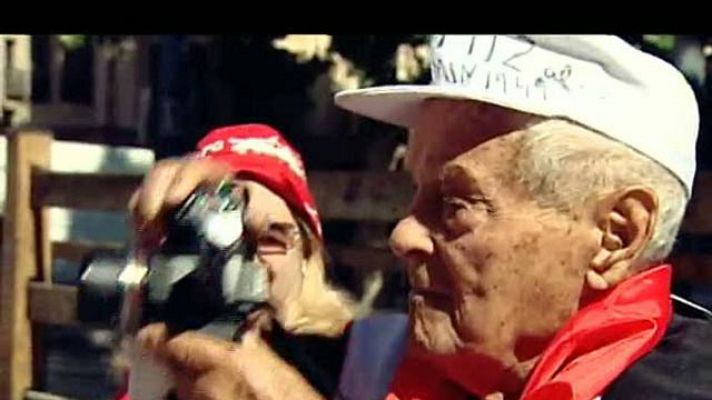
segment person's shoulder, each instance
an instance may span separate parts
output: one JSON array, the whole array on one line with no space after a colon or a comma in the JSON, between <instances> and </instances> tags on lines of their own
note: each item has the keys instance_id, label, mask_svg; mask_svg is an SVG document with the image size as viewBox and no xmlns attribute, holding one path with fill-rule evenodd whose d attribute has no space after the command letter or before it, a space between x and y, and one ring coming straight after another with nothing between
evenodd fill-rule
<instances>
[{"instance_id":1,"label":"person's shoulder","mask_svg":"<svg viewBox=\"0 0 712 400\"><path fill-rule=\"evenodd\" d=\"M335 398L354 400L384 398L394 372L401 358L407 342L408 328L408 316L403 313L378 313L354 322L349 331L349 340L346 358L341 375L339 393Z\"/></svg>"},{"instance_id":2,"label":"person's shoulder","mask_svg":"<svg viewBox=\"0 0 712 400\"><path fill-rule=\"evenodd\" d=\"M408 317L407 313L397 312L378 312L357 320L354 322L351 329L365 330L380 329L386 327L404 327L407 325Z\"/></svg>"},{"instance_id":3,"label":"person's shoulder","mask_svg":"<svg viewBox=\"0 0 712 400\"><path fill-rule=\"evenodd\" d=\"M639 398L652 400L663 399L712 400L712 320L704 311L688 309L684 314L676 312L663 340L652 351L637 362L617 379L610 387L603 399L610 400Z\"/></svg>"},{"instance_id":4,"label":"person's shoulder","mask_svg":"<svg viewBox=\"0 0 712 400\"><path fill-rule=\"evenodd\" d=\"M407 336L408 320L407 313L378 313L358 320L353 323L349 331L349 353L360 353L364 352L375 354L381 354L386 355L392 352L405 342Z\"/></svg>"}]
</instances>

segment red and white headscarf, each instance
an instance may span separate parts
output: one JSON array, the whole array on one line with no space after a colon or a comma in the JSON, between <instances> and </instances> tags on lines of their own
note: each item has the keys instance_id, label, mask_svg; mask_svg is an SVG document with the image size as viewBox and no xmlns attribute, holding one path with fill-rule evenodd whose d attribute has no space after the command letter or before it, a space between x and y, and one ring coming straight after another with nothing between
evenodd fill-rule
<instances>
[{"instance_id":1,"label":"red and white headscarf","mask_svg":"<svg viewBox=\"0 0 712 400\"><path fill-rule=\"evenodd\" d=\"M314 198L308 187L304 164L300 155L286 140L280 132L270 126L261 124L246 124L218 128L208 133L198 144L199 156L214 159L228 164L237 175L246 176L264 185L284 199L292 209L305 219L315 234L322 238L322 230Z\"/></svg>"}]
</instances>

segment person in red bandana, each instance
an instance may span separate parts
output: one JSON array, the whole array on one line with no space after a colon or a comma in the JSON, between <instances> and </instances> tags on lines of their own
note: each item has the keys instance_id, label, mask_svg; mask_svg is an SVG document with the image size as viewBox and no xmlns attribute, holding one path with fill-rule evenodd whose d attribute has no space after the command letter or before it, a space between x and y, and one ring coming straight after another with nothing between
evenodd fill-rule
<instances>
[{"instance_id":1,"label":"person in red bandana","mask_svg":"<svg viewBox=\"0 0 712 400\"><path fill-rule=\"evenodd\" d=\"M416 188L410 212L393 228L391 250L406 261L411 288L408 314L376 314L354 322L348 331L348 346L335 399L362 400L417 400L514 399L531 400L712 399L712 323L704 318L690 318L674 312L670 289L672 266L666 263L692 192L695 169L695 145L699 127L698 106L690 86L674 67L610 35L433 35L431 45L432 84L378 87L338 93L335 103L349 111L409 129L409 143L405 162ZM196 357L208 376L197 373L186 383L194 390L180 399L239 399L229 382L244 381L259 399L318 399L286 364L263 358L251 345L227 348L188 339L172 346L148 336L142 343L154 355L173 359L176 370L195 370ZM258 373L233 361L234 354L255 355L250 362L269 366L269 373ZM184 356L188 346L202 349L205 357ZM279 397L273 389L284 387L287 381L291 390ZM217 373L225 382L211 386Z\"/></svg>"},{"instance_id":2,"label":"person in red bandana","mask_svg":"<svg viewBox=\"0 0 712 400\"><path fill-rule=\"evenodd\" d=\"M285 360L300 373L291 379L304 380L320 394L327 395L335 391L345 346L344 331L353 318L355 305L348 295L330 286L327 279L321 224L314 199L308 187L305 169L300 155L276 129L263 124L246 124L215 129L199 142L196 152L185 157L160 161L147 175L144 183L133 196L130 206L136 227L142 239L156 243L163 236L162 217L166 211L179 205L200 185L216 185L227 178L236 181L236 195L243 196L247 202L245 213L245 238L254 245L257 261L268 269L270 281L269 308L249 315L250 327L242 340L240 349L258 352L263 360ZM217 340L192 332L168 338L163 324L147 326L139 335L139 340L164 341L179 347L183 340L194 338L211 344ZM154 388L157 376L131 376L131 400L141 400L165 389ZM173 372L178 397L200 390L184 383L199 372L190 368L182 368L180 372ZM231 390L249 397L250 388L232 381ZM212 375L202 372L206 380L226 382L219 374ZM156 362L169 366L176 362L169 357L159 357ZM210 354L210 346L205 350L199 345L194 347L199 355ZM188 351L176 356L201 361ZM263 371L264 366L257 362L252 368ZM124 393L119 398L129 400L128 394ZM135 375L145 370L134 368Z\"/></svg>"}]
</instances>

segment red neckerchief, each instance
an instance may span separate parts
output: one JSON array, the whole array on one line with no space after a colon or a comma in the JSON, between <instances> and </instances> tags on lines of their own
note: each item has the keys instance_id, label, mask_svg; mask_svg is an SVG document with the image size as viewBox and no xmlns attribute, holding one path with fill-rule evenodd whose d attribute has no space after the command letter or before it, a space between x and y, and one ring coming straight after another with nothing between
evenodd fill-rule
<instances>
[{"instance_id":1,"label":"red neckerchief","mask_svg":"<svg viewBox=\"0 0 712 400\"><path fill-rule=\"evenodd\" d=\"M672 309L670 298L671 266L662 265L639 274L623 282L583 308L562 327L545 350L529 378L522 395L521 400L591 400L602 394L606 387L631 365L654 348L662 339L671 319ZM461 388L466 386L447 381L436 370L406 356L396 372L387 400L447 400L464 399L471 395L464 392Z\"/></svg>"}]
</instances>

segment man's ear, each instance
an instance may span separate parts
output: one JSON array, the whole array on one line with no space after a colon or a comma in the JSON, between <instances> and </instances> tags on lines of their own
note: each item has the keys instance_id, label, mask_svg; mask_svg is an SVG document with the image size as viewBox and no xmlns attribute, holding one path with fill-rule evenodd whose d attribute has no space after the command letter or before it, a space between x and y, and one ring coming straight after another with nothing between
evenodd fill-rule
<instances>
[{"instance_id":1,"label":"man's ear","mask_svg":"<svg viewBox=\"0 0 712 400\"><path fill-rule=\"evenodd\" d=\"M591 288L598 290L605 290L621 282L635 273L636 261L653 235L658 211L658 202L656 194L650 189L646 187L630 187L607 194L597 202L594 218L601 233L601 241L599 250L592 259L591 264L586 276L588 284Z\"/></svg>"}]
</instances>

